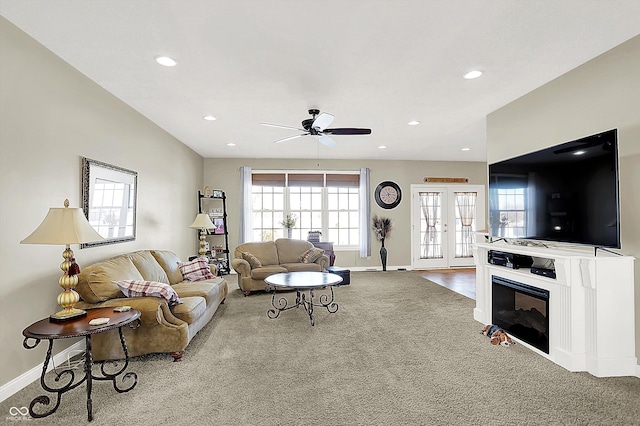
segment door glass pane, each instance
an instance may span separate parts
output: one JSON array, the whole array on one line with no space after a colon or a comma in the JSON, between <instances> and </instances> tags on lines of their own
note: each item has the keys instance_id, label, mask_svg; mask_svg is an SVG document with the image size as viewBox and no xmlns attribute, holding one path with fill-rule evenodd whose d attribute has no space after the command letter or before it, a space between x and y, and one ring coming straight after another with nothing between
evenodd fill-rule
<instances>
[{"instance_id":1,"label":"door glass pane","mask_svg":"<svg viewBox=\"0 0 640 426\"><path fill-rule=\"evenodd\" d=\"M421 239L420 246L420 259L434 259L443 258L442 247L442 193L438 192L419 192L421 216L420 227L420 235Z\"/></svg>"},{"instance_id":2,"label":"door glass pane","mask_svg":"<svg viewBox=\"0 0 640 426\"><path fill-rule=\"evenodd\" d=\"M476 229L476 219L475 221L477 193L473 192L454 192L455 204L455 213L456 217L455 230L455 258L468 258L472 257L472 246L475 241L475 236L474 232Z\"/></svg>"}]
</instances>

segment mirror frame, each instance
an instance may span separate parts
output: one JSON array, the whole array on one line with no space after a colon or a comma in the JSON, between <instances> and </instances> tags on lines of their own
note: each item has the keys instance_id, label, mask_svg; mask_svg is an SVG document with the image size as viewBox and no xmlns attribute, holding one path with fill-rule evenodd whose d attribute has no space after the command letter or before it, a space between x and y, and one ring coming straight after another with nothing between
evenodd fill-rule
<instances>
[{"instance_id":1,"label":"mirror frame","mask_svg":"<svg viewBox=\"0 0 640 426\"><path fill-rule=\"evenodd\" d=\"M93 198L91 191L92 187L91 183L97 178L108 174L109 179L113 180L120 183L132 185L132 199L129 207L133 209L133 228L131 233L123 236L107 238L101 241L85 243L79 245L83 248L133 241L136 239L136 221L137 199L137 179L138 173L130 170L98 161L82 157L82 201L84 216L89 220ZM99 233L99 229L95 230Z\"/></svg>"}]
</instances>

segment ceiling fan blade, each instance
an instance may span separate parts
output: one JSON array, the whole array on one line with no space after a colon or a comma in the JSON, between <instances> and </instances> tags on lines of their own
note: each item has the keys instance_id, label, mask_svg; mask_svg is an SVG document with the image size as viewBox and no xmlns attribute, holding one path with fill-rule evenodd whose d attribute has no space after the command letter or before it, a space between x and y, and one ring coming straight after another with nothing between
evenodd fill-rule
<instances>
[{"instance_id":1,"label":"ceiling fan blade","mask_svg":"<svg viewBox=\"0 0 640 426\"><path fill-rule=\"evenodd\" d=\"M334 118L335 117L331 114L323 112L318 115L315 119L311 127L318 130L322 131L329 125L330 125Z\"/></svg>"},{"instance_id":2,"label":"ceiling fan blade","mask_svg":"<svg viewBox=\"0 0 640 426\"><path fill-rule=\"evenodd\" d=\"M316 139L322 144L328 147L332 147L336 145L336 143L333 139L328 136L324 135L320 134L322 135L315 135Z\"/></svg>"},{"instance_id":3,"label":"ceiling fan blade","mask_svg":"<svg viewBox=\"0 0 640 426\"><path fill-rule=\"evenodd\" d=\"M352 135L367 134L371 134L371 129L357 128L334 128L332 129L326 129L325 128L324 133L337 135Z\"/></svg>"},{"instance_id":4,"label":"ceiling fan blade","mask_svg":"<svg viewBox=\"0 0 640 426\"><path fill-rule=\"evenodd\" d=\"M274 143L279 143L294 139L300 137L305 136L310 134L308 133L303 133L305 134L296 135L288 137L274 141Z\"/></svg>"},{"instance_id":5,"label":"ceiling fan blade","mask_svg":"<svg viewBox=\"0 0 640 426\"><path fill-rule=\"evenodd\" d=\"M278 128L281 128L294 130L305 131L305 129L303 129L295 127L281 125L268 123L258 123L261 125Z\"/></svg>"}]
</instances>

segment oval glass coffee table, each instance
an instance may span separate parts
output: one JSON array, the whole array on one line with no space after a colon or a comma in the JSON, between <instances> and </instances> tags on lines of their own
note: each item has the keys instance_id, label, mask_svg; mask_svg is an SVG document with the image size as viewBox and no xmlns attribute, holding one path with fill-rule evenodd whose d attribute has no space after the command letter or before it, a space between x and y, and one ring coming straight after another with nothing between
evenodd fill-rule
<instances>
[{"instance_id":1,"label":"oval glass coffee table","mask_svg":"<svg viewBox=\"0 0 640 426\"><path fill-rule=\"evenodd\" d=\"M303 306L309 317L312 326L316 325L313 313L314 306L326 308L329 313L336 313L339 305L335 303L333 287L341 283L342 279L339 275L330 273L320 272L302 271L300 272L280 273L264 278L267 284L266 291L273 291L271 303L273 307L267 311L267 316L272 319L277 318L282 311ZM296 299L295 304L290 305L284 296L279 298L276 305L276 293L278 289L296 289ZM315 299L315 289L329 288L331 294L322 293L316 303ZM303 292L309 290L309 297Z\"/></svg>"}]
</instances>

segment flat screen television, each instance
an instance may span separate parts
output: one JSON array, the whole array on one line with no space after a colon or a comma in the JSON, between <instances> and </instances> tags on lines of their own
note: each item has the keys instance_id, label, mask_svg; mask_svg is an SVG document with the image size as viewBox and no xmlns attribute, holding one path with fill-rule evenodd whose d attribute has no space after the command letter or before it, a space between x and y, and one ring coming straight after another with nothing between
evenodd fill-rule
<instances>
[{"instance_id":1,"label":"flat screen television","mask_svg":"<svg viewBox=\"0 0 640 426\"><path fill-rule=\"evenodd\" d=\"M613 248L620 248L618 158L617 128L604 132L495 163L489 165L489 221L490 235L494 238L537 240Z\"/></svg>"}]
</instances>

